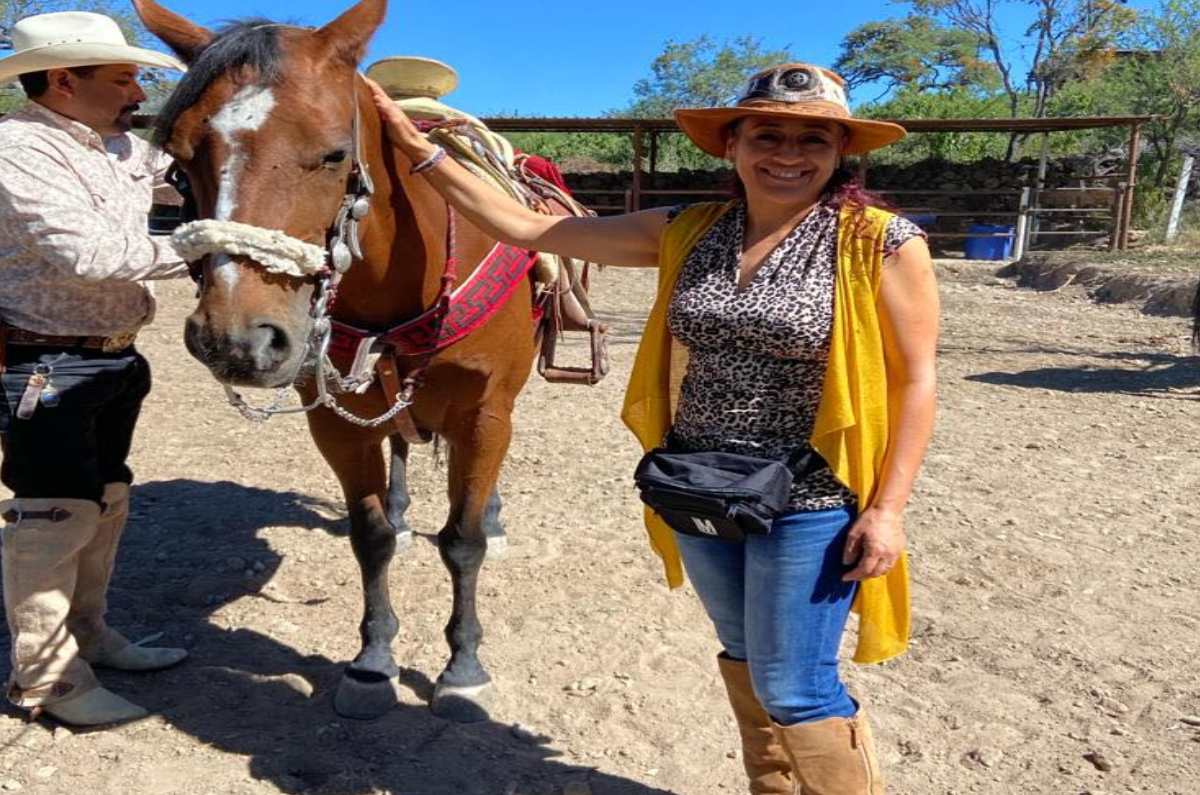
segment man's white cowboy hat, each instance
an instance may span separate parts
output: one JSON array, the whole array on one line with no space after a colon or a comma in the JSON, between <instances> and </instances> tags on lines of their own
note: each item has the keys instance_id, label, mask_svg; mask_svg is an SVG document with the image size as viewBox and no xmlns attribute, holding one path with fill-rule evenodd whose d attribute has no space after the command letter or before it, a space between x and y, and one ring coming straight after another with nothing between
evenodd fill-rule
<instances>
[{"instance_id":1,"label":"man's white cowboy hat","mask_svg":"<svg viewBox=\"0 0 1200 795\"><path fill-rule=\"evenodd\" d=\"M425 97L437 99L451 92L457 87L459 79L455 70L447 64L433 59L415 56L396 56L382 59L371 65L366 71L366 76L379 83L388 95L394 99L409 97Z\"/></svg>"},{"instance_id":2,"label":"man's white cowboy hat","mask_svg":"<svg viewBox=\"0 0 1200 795\"><path fill-rule=\"evenodd\" d=\"M21 74L59 68L129 63L150 67L186 71L186 67L176 59L163 53L128 45L117 23L107 16L86 12L57 12L27 17L15 23L9 31L14 53L0 60L0 86L6 85Z\"/></svg>"}]
</instances>

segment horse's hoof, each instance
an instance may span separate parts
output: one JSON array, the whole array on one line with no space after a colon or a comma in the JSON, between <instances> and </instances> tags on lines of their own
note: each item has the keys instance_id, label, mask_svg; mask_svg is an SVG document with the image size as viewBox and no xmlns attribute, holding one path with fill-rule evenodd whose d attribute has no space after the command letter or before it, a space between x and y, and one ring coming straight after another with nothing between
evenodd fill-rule
<instances>
[{"instance_id":1,"label":"horse's hoof","mask_svg":"<svg viewBox=\"0 0 1200 795\"><path fill-rule=\"evenodd\" d=\"M334 709L340 716L353 719L368 720L378 718L399 704L400 699L396 680L389 678L381 678L370 681L366 681L344 673L338 686L334 699Z\"/></svg>"},{"instance_id":2,"label":"horse's hoof","mask_svg":"<svg viewBox=\"0 0 1200 795\"><path fill-rule=\"evenodd\" d=\"M438 682L430 706L432 713L444 719L459 723L471 723L489 720L490 716L487 707L492 699L493 687L490 682L482 685L465 687L444 685Z\"/></svg>"},{"instance_id":3,"label":"horse's hoof","mask_svg":"<svg viewBox=\"0 0 1200 795\"><path fill-rule=\"evenodd\" d=\"M485 560L502 560L507 556L508 548L508 543L506 535L489 536L487 538L487 547Z\"/></svg>"}]
</instances>

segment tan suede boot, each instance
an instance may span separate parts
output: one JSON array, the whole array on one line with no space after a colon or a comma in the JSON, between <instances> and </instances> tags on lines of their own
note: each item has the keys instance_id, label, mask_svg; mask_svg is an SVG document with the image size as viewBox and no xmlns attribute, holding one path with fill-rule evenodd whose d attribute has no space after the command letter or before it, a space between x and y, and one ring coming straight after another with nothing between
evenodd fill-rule
<instances>
[{"instance_id":1,"label":"tan suede boot","mask_svg":"<svg viewBox=\"0 0 1200 795\"><path fill-rule=\"evenodd\" d=\"M878 768L872 732L862 708L853 718L832 718L786 726L774 725L774 729L791 761L803 795L885 795L884 782Z\"/></svg>"},{"instance_id":2,"label":"tan suede boot","mask_svg":"<svg viewBox=\"0 0 1200 795\"><path fill-rule=\"evenodd\" d=\"M103 497L104 507L95 537L80 552L77 584L68 619L68 627L78 642L81 656L93 665L128 671L148 671L162 669L176 664L188 656L185 649L145 647L134 644L106 624L107 592L113 572L119 542L128 518L129 504L129 485L122 482L106 483Z\"/></svg>"},{"instance_id":3,"label":"tan suede boot","mask_svg":"<svg viewBox=\"0 0 1200 795\"><path fill-rule=\"evenodd\" d=\"M744 767L749 779L751 795L792 795L795 791L795 783L791 770L792 766L772 727L772 721L758 700L753 690L747 663L719 655L718 664L738 726L742 741L742 752Z\"/></svg>"},{"instance_id":4,"label":"tan suede boot","mask_svg":"<svg viewBox=\"0 0 1200 795\"><path fill-rule=\"evenodd\" d=\"M100 687L88 663L80 657L77 643L67 627L67 617L76 585L79 552L96 535L100 509L93 501L73 499L20 499L0 503L0 515L4 517L2 566L6 616L12 640L12 672L7 695L14 705L30 710L35 715L42 710L78 725L95 725L125 721L145 716L145 710Z\"/></svg>"}]
</instances>

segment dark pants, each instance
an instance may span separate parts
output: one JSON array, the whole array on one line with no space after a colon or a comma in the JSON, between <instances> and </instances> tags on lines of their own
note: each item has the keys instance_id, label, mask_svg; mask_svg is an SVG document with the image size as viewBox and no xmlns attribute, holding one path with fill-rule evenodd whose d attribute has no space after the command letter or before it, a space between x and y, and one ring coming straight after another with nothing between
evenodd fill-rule
<instances>
[{"instance_id":1,"label":"dark pants","mask_svg":"<svg viewBox=\"0 0 1200 795\"><path fill-rule=\"evenodd\" d=\"M3 451L0 479L19 498L71 498L101 501L105 483L132 481L132 473L126 464L140 407L151 386L149 363L132 348L113 354L87 349L51 349L43 347L8 345L7 368L2 377L4 401L0 402L0 445ZM17 418L17 408L30 376L38 364L50 366L49 384L57 395L57 405L39 404L29 419Z\"/></svg>"}]
</instances>

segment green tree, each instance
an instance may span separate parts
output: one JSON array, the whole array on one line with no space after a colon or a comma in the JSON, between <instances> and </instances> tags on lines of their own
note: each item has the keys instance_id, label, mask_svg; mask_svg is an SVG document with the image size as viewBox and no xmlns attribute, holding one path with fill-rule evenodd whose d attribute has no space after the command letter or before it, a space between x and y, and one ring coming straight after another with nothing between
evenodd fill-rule
<instances>
[{"instance_id":1,"label":"green tree","mask_svg":"<svg viewBox=\"0 0 1200 795\"><path fill-rule=\"evenodd\" d=\"M1156 187L1163 188L1174 177L1173 165L1179 162L1178 146L1185 142L1200 143L1200 0L1165 0L1156 10L1143 16L1127 37L1124 54L1111 60L1105 69L1093 79L1069 84L1055 98L1050 107L1056 115L1152 115L1156 117L1143 128L1143 136L1146 143L1147 177ZM1110 134L1094 143L1113 146L1121 142Z\"/></svg>"},{"instance_id":2,"label":"green tree","mask_svg":"<svg viewBox=\"0 0 1200 795\"><path fill-rule=\"evenodd\" d=\"M1135 15L1121 0L906 0L911 12L905 19L871 23L855 29L843 41L838 63L855 86L882 80L887 94L896 95L904 91L951 92L972 91L982 96L1003 96L1008 116L1046 116L1054 94L1073 83L1090 79L1104 69ZM1033 7L1034 22L1019 37L1003 36L999 22L1004 5ZM1011 160L1022 139L1011 136L1005 156ZM946 98L951 105L961 104L962 93ZM1017 53L1028 53L1028 66L1017 59Z\"/></svg>"},{"instance_id":3,"label":"green tree","mask_svg":"<svg viewBox=\"0 0 1200 795\"><path fill-rule=\"evenodd\" d=\"M787 50L764 50L761 41L752 37L741 37L719 45L708 35L686 42L667 41L663 51L651 64L651 76L638 81L633 88L635 99L629 106L613 111L614 115L653 118L669 117L676 108L715 106L729 103L739 92L753 73L772 65L794 59Z\"/></svg>"},{"instance_id":4,"label":"green tree","mask_svg":"<svg viewBox=\"0 0 1200 795\"><path fill-rule=\"evenodd\" d=\"M929 17L912 14L902 19L867 23L855 29L843 39L841 53L834 66L852 89L868 84L881 84L885 94L903 90L946 90L965 87L998 87L998 75L995 66L980 58L981 41L978 35L969 31L948 28Z\"/></svg>"},{"instance_id":5,"label":"green tree","mask_svg":"<svg viewBox=\"0 0 1200 795\"><path fill-rule=\"evenodd\" d=\"M739 94L752 74L770 66L797 59L786 49L765 50L761 40L751 37L741 37L719 44L708 35L685 42L667 41L662 52L651 62L651 75L636 82L633 88L634 100L627 106L610 111L610 115L643 118L669 118L676 108L727 105ZM702 153L684 137L679 135L663 135L659 137L658 164L661 170L685 168L711 168L723 162Z\"/></svg>"}]
</instances>

